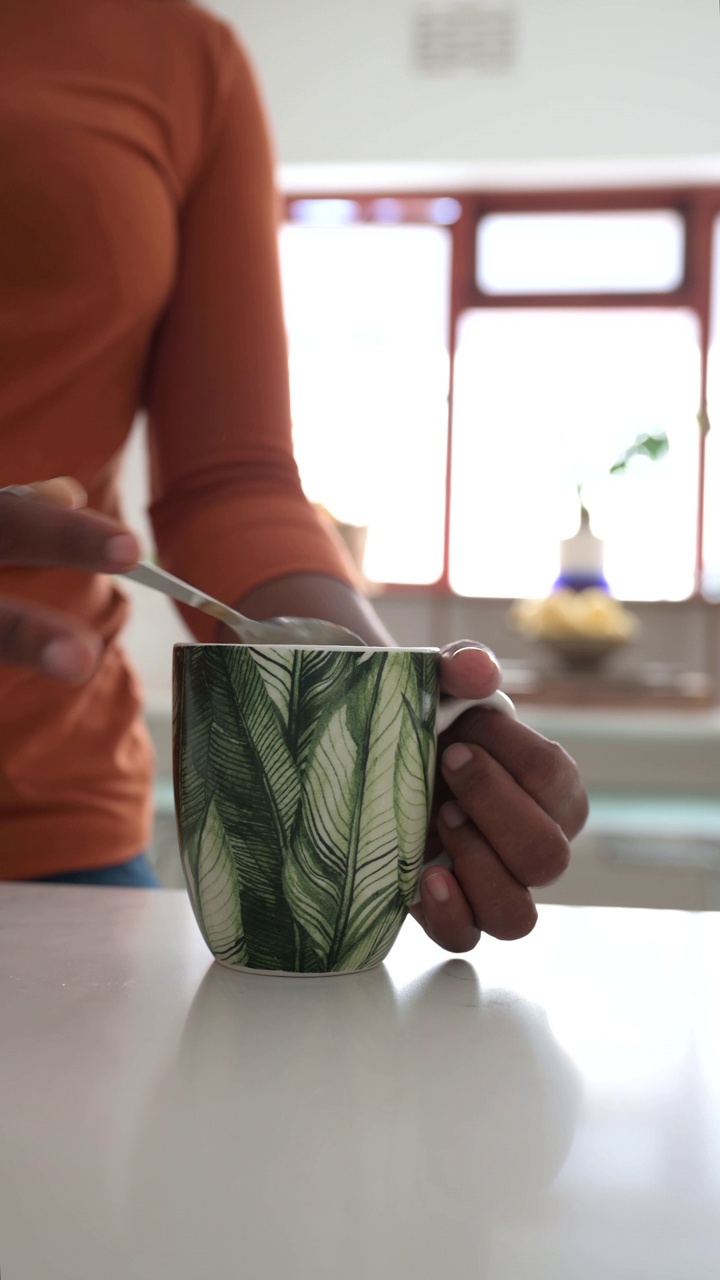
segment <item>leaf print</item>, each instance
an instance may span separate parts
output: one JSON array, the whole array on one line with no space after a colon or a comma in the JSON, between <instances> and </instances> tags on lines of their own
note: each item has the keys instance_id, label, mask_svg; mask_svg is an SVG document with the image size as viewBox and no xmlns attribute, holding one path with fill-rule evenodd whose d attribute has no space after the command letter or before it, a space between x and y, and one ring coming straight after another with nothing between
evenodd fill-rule
<instances>
[{"instance_id":1,"label":"leaf print","mask_svg":"<svg viewBox=\"0 0 720 1280\"><path fill-rule=\"evenodd\" d=\"M333 961L345 963L344 951L352 949L357 961L363 958L357 950L360 939L365 938L369 955L378 921L392 905L401 905L397 875L397 841L393 789L394 767L403 719L399 710L405 699L416 697L416 684L411 653L396 652L390 655L383 672L377 698L364 728L367 738L363 787L360 779L359 850L351 903L342 937L336 939ZM358 702L349 701L349 718L357 710Z\"/></svg>"},{"instance_id":2,"label":"leaf print","mask_svg":"<svg viewBox=\"0 0 720 1280\"><path fill-rule=\"evenodd\" d=\"M197 915L196 890L195 886L199 840L206 816L210 793L205 764L212 722L212 713L203 672L197 653L189 647L177 647L174 653L173 770L180 853L191 898Z\"/></svg>"},{"instance_id":3,"label":"leaf print","mask_svg":"<svg viewBox=\"0 0 720 1280\"><path fill-rule=\"evenodd\" d=\"M359 970L371 968L380 963L387 955L394 941L398 930L406 914L406 907L395 894L383 910L377 912L373 928L357 939L355 943L347 946L343 951L341 964L336 965L336 969Z\"/></svg>"},{"instance_id":4,"label":"leaf print","mask_svg":"<svg viewBox=\"0 0 720 1280\"><path fill-rule=\"evenodd\" d=\"M419 702L419 721L425 733L421 737L427 767L429 761L428 745L432 743L432 750L434 754L436 709L439 691L439 654L435 651L430 652L416 652L411 655L416 674Z\"/></svg>"},{"instance_id":5,"label":"leaf print","mask_svg":"<svg viewBox=\"0 0 720 1280\"><path fill-rule=\"evenodd\" d=\"M237 966L248 965L248 954L244 934L238 880L231 847L214 801L208 807L205 823L200 837L197 864L197 893L202 931L211 950L218 959Z\"/></svg>"},{"instance_id":6,"label":"leaf print","mask_svg":"<svg viewBox=\"0 0 720 1280\"><path fill-rule=\"evenodd\" d=\"M424 843L427 803L434 761L434 692L437 682L437 658L400 651L324 651L272 647L177 646L175 676L176 789L183 862L195 913L212 953L227 963L254 968L311 972L364 968L381 962L392 944L411 896Z\"/></svg>"},{"instance_id":7,"label":"leaf print","mask_svg":"<svg viewBox=\"0 0 720 1280\"><path fill-rule=\"evenodd\" d=\"M393 794L398 837L398 880L401 899L406 906L410 904L414 896L426 842L434 760L434 736L420 722L410 702L404 699L398 747L396 756Z\"/></svg>"},{"instance_id":8,"label":"leaf print","mask_svg":"<svg viewBox=\"0 0 720 1280\"><path fill-rule=\"evenodd\" d=\"M319 717L362 676L357 663L348 663L346 651L333 651L273 648L255 648L253 655L267 689L286 730L288 746L301 775L306 763L310 745Z\"/></svg>"},{"instance_id":9,"label":"leaf print","mask_svg":"<svg viewBox=\"0 0 720 1280\"><path fill-rule=\"evenodd\" d=\"M368 661L371 661L375 655L375 651L370 648L357 651L354 656L358 666Z\"/></svg>"},{"instance_id":10,"label":"leaf print","mask_svg":"<svg viewBox=\"0 0 720 1280\"><path fill-rule=\"evenodd\" d=\"M341 909L346 881L355 868L349 864L356 854L354 824L358 785L358 748L348 729L346 706L341 706L331 717L314 751L305 774L299 829L295 836L290 855L286 860L283 881L286 896L295 916L306 929L326 968Z\"/></svg>"},{"instance_id":11,"label":"leaf print","mask_svg":"<svg viewBox=\"0 0 720 1280\"><path fill-rule=\"evenodd\" d=\"M397 846L392 781L402 719L397 710L403 694L416 697L416 680L409 654L376 652L364 665L369 677L355 685L346 699L326 718L313 743L304 778L299 822L291 853L285 864L284 889L296 918L304 925L327 969L346 968L348 955L353 957L353 967L363 967L366 957L376 952L378 935L387 925L388 914L395 919L404 910L397 883Z\"/></svg>"},{"instance_id":12,"label":"leaf print","mask_svg":"<svg viewBox=\"0 0 720 1280\"><path fill-rule=\"evenodd\" d=\"M252 656L262 676L263 681L270 696L278 711L282 723L287 725L292 697L293 675L298 651L287 647L264 647L252 648Z\"/></svg>"},{"instance_id":13,"label":"leaf print","mask_svg":"<svg viewBox=\"0 0 720 1280\"><path fill-rule=\"evenodd\" d=\"M214 801L236 869L249 965L260 968L295 969L298 957L299 936L282 889L282 869L299 800L299 779L275 710L250 653L230 646L207 649L205 665L213 718L205 774L211 780Z\"/></svg>"},{"instance_id":14,"label":"leaf print","mask_svg":"<svg viewBox=\"0 0 720 1280\"><path fill-rule=\"evenodd\" d=\"M295 763L288 749L282 727L251 650L219 645L207 654L206 670L213 725L212 739L217 743L224 736L229 740L237 740L245 745L250 775L241 774L236 783L246 801L251 807L261 779L261 789L270 805L277 823L279 839L286 842L295 819L300 789Z\"/></svg>"},{"instance_id":15,"label":"leaf print","mask_svg":"<svg viewBox=\"0 0 720 1280\"><path fill-rule=\"evenodd\" d=\"M300 924L296 924L299 937L300 970L304 973L321 973L326 971L323 963L315 948L308 932Z\"/></svg>"}]
</instances>

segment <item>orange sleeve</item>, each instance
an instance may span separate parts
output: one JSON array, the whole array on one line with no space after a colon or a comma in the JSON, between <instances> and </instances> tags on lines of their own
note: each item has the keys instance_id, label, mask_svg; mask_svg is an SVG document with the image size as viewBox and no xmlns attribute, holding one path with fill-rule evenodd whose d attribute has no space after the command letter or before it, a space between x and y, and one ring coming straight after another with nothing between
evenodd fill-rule
<instances>
[{"instance_id":1,"label":"orange sleeve","mask_svg":"<svg viewBox=\"0 0 720 1280\"><path fill-rule=\"evenodd\" d=\"M180 213L178 259L175 286L155 341L146 387L152 484L151 516L160 562L169 570L230 604L267 581L293 573L322 573L353 582L348 562L317 518L301 489L292 446L288 364L277 245L278 209L271 148L263 108L248 59L233 38L228 40L221 76L219 113L206 155ZM184 616L200 640L214 640L216 624L190 609Z\"/></svg>"}]
</instances>

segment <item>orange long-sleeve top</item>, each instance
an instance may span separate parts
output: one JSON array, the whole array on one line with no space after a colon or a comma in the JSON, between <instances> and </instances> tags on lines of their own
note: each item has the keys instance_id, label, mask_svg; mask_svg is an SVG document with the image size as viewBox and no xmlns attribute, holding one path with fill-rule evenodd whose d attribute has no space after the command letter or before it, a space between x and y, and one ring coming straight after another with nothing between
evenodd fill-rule
<instances>
[{"instance_id":1,"label":"orange long-sleeve top","mask_svg":"<svg viewBox=\"0 0 720 1280\"><path fill-rule=\"evenodd\" d=\"M285 334L277 256L277 202L264 109L248 58L227 26L185 0L4 0L0 8L0 486L72 474L86 486L91 507L119 517L118 465L137 411L147 412L152 494L151 517L159 559L170 570L229 602L263 583L293 572L320 572L347 580L347 567L302 494L293 456ZM115 578L72 571L1 568L0 593L69 612L98 630L105 644L99 670L86 685L73 689L11 666L0 666L0 879L23 878L123 861L145 848L150 834L152 751L142 721L140 692L119 640L128 605ZM200 640L213 640L214 622L188 619Z\"/></svg>"}]
</instances>

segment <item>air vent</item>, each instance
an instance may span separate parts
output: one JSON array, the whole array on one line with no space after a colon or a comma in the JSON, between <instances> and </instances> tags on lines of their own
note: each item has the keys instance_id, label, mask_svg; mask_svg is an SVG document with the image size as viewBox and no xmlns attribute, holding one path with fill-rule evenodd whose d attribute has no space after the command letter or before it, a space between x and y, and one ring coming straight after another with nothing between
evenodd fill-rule
<instances>
[{"instance_id":1,"label":"air vent","mask_svg":"<svg viewBox=\"0 0 720 1280\"><path fill-rule=\"evenodd\" d=\"M458 72L469 72L478 74L508 72L515 64L517 27L515 10L504 7L492 7L471 3L458 3L442 8L424 6L415 10L412 21L412 60L414 69L425 74L450 74Z\"/></svg>"}]
</instances>

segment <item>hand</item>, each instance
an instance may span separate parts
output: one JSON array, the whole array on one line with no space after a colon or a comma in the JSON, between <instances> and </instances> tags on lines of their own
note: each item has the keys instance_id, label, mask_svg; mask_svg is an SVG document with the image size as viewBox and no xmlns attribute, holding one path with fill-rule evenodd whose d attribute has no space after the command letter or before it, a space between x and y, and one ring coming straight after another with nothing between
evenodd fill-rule
<instances>
[{"instance_id":1,"label":"hand","mask_svg":"<svg viewBox=\"0 0 720 1280\"><path fill-rule=\"evenodd\" d=\"M438 770L426 859L435 858L444 849L452 863L452 871L439 867L426 868L420 882L421 901L410 910L432 939L449 951L469 951L477 944L482 930L500 939L515 939L530 933L538 916L528 887L549 885L565 871L570 855L569 841L581 830L588 816L588 801L575 764L565 751L530 728L496 711L479 708L466 711L438 740ZM441 692L464 698L486 697L499 686L501 672L491 652L467 640L444 648L441 664Z\"/></svg>"},{"instance_id":2,"label":"hand","mask_svg":"<svg viewBox=\"0 0 720 1280\"><path fill-rule=\"evenodd\" d=\"M63 566L95 572L116 572L132 567L139 555L137 540L122 525L101 515L79 510L86 502L85 491L76 481L62 478L15 489L0 489L0 564L33 567ZM37 608L23 601L0 597L0 662L20 664L69 683L80 683L88 678L96 668L101 648L100 638L69 616Z\"/></svg>"}]
</instances>

